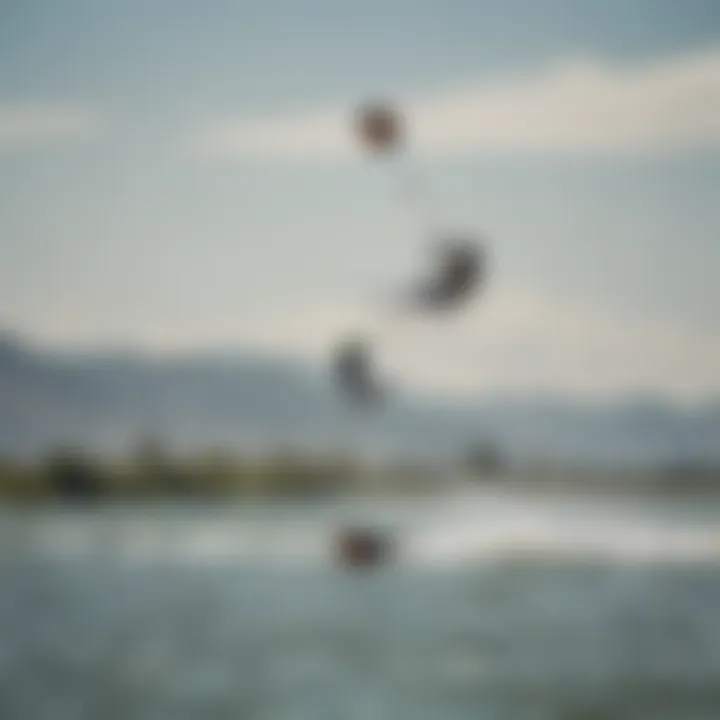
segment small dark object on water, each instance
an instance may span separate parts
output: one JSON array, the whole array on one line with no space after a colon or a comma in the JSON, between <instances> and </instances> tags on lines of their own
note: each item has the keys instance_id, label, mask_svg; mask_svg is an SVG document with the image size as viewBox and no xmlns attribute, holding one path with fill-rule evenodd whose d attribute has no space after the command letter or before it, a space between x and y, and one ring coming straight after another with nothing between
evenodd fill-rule
<instances>
[{"instance_id":1,"label":"small dark object on water","mask_svg":"<svg viewBox=\"0 0 720 720\"><path fill-rule=\"evenodd\" d=\"M389 537L385 534L374 530L362 528L349 528L340 532L336 542L335 550L337 558L341 565L352 568L368 568L387 563L390 559L393 548Z\"/></svg>"}]
</instances>

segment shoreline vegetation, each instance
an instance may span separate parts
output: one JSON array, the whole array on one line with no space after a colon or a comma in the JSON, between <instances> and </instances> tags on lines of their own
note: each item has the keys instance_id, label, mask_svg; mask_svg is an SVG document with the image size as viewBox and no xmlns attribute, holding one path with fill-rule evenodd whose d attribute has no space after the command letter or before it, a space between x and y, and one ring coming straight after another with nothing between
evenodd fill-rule
<instances>
[{"instance_id":1,"label":"shoreline vegetation","mask_svg":"<svg viewBox=\"0 0 720 720\"><path fill-rule=\"evenodd\" d=\"M444 491L455 483L543 492L632 493L663 495L710 494L720 496L720 466L694 463L675 463L660 467L640 469L604 468L546 461L512 463L495 448L484 444L455 459L431 461L404 460L368 462L347 455L280 449L260 455L243 455L219 449L188 454L172 453L157 442L143 442L123 458L102 457L75 447L59 448L36 460L23 462L0 457L0 503L90 502L180 500L308 499L356 492L407 493Z\"/></svg>"}]
</instances>

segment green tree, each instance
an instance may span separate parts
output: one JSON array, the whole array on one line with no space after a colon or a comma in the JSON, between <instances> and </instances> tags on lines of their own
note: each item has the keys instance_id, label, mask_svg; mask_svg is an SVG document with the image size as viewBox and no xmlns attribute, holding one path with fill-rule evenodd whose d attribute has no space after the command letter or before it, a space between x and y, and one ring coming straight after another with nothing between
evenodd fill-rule
<instances>
[{"instance_id":1,"label":"green tree","mask_svg":"<svg viewBox=\"0 0 720 720\"><path fill-rule=\"evenodd\" d=\"M50 492L61 499L86 501L96 499L102 495L107 488L107 479L98 464L89 456L76 448L66 447L57 450L49 455L44 461L41 472L45 479Z\"/></svg>"}]
</instances>

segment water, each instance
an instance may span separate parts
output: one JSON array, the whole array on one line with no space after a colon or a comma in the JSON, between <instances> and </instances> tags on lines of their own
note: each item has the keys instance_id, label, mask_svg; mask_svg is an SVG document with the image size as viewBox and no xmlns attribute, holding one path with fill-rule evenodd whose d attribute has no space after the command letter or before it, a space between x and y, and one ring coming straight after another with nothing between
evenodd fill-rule
<instances>
[{"instance_id":1,"label":"water","mask_svg":"<svg viewBox=\"0 0 720 720\"><path fill-rule=\"evenodd\" d=\"M304 506L113 507L96 510L4 510L0 516L0 717L4 720L126 718L340 719L344 718L564 720L634 719L717 720L720 710L720 503L600 500L466 492L440 499ZM401 541L401 556L396 567L358 576L333 567L328 541L337 525L360 516L391 527Z\"/></svg>"}]
</instances>

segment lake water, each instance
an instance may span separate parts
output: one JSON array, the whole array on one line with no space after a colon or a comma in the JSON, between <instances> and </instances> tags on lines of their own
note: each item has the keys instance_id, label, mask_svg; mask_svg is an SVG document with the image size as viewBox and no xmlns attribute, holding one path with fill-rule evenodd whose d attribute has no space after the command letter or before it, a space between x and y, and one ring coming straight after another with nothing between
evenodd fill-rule
<instances>
[{"instance_id":1,"label":"lake water","mask_svg":"<svg viewBox=\"0 0 720 720\"><path fill-rule=\"evenodd\" d=\"M543 497L497 492L464 492L417 501L386 500L309 505L113 507L81 510L0 510L0 716L1 720L165 719L363 719L652 720L718 720L720 716L720 502ZM401 553L395 566L357 575L334 567L329 547L335 528L359 517L386 527L397 536Z\"/></svg>"}]
</instances>

